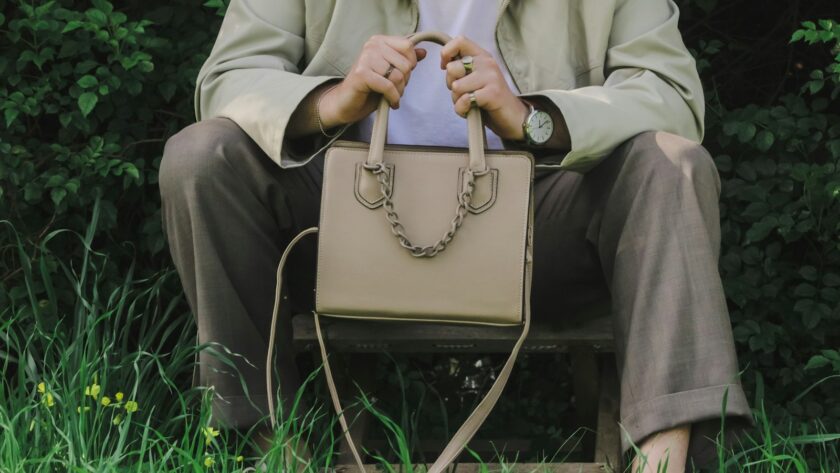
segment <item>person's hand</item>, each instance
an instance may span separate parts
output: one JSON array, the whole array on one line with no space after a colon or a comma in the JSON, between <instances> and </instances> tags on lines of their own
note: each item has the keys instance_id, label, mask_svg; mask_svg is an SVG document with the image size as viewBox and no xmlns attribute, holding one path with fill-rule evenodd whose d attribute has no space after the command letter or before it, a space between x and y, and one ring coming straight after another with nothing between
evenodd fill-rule
<instances>
[{"instance_id":1,"label":"person's hand","mask_svg":"<svg viewBox=\"0 0 840 473\"><path fill-rule=\"evenodd\" d=\"M528 107L508 86L499 65L491 54L464 36L456 36L441 49L441 69L446 69L446 83L452 94L455 112L464 118L470 108L470 92L474 92L477 106L483 110L484 124L503 139L516 140L524 139L523 123L529 111ZM466 56L473 56L473 70L468 75L460 58Z\"/></svg>"},{"instance_id":2,"label":"person's hand","mask_svg":"<svg viewBox=\"0 0 840 473\"><path fill-rule=\"evenodd\" d=\"M324 126L328 127L355 122L367 116L377 108L382 96L386 98L392 108L399 108L400 99L409 80L412 71L416 66L417 62L426 56L426 49L415 48L410 40L402 36L373 35L365 44L346 77L334 87L328 90L321 99L319 108L321 120ZM385 75L391 66L395 66L386 79Z\"/></svg>"}]
</instances>

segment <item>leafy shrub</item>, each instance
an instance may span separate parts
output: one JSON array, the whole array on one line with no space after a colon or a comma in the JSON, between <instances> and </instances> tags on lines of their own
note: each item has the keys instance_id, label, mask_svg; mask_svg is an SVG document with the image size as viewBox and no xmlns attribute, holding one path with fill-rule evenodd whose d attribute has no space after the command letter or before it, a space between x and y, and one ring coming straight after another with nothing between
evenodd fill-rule
<instances>
[{"instance_id":1,"label":"leafy shrub","mask_svg":"<svg viewBox=\"0 0 840 473\"><path fill-rule=\"evenodd\" d=\"M146 275L170 264L161 230L157 189L157 168L164 139L192 119L192 86L197 71L214 38L214 31L203 29L202 22L217 18L214 13L171 2L144 3L132 1L120 12L107 0L87 2L57 1L40 2L0 1L0 157L0 218L10 220L36 255L39 242L51 229L66 228L83 232L94 200L101 197L101 216L96 238L97 247L110 255L111 261L102 269L116 283L132 258L140 259L139 272ZM20 266L14 252L5 251L0 264L0 307L7 307L23 297ZM42 263L56 272L58 266L52 255L44 255ZM73 294L67 291L60 300L64 307L73 307ZM61 257L78 258L78 249L68 245ZM178 290L177 281L170 285L170 292ZM36 288L47 301L44 287ZM131 249L120 242L131 242Z\"/></svg>"},{"instance_id":2,"label":"leafy shrub","mask_svg":"<svg viewBox=\"0 0 840 473\"><path fill-rule=\"evenodd\" d=\"M721 107L710 116L709 125L714 141L706 144L712 149L724 182L722 194L723 244L721 269L731 310L736 340L741 343L740 361L762 375L774 377L773 399L780 404L768 406L805 418L840 419L840 398L837 394L836 382L823 384L818 392L804 401L796 398L807 386L820 380L820 372L806 367L807 361L823 348L840 346L840 167L840 117L835 106L840 90L840 24L825 19L817 25L809 21L793 33L791 42L827 43L831 57L828 67L811 70L800 94L785 94L774 103L766 105L751 104L731 111ZM744 380L750 386L752 376Z\"/></svg>"}]
</instances>

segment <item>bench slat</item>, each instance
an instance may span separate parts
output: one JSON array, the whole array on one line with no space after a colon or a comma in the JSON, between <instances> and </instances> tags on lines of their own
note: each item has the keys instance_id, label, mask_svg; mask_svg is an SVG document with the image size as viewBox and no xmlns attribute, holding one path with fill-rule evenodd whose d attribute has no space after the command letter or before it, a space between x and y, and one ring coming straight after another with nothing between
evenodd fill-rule
<instances>
[{"instance_id":1,"label":"bench slat","mask_svg":"<svg viewBox=\"0 0 840 473\"><path fill-rule=\"evenodd\" d=\"M503 353L509 351L521 332L520 327L490 327L480 326L350 320L322 317L322 325L331 350L335 352L356 353L374 353L384 351L395 353L445 353L449 352L470 353ZM614 349L612 318L608 315L598 315L572 326L560 326L543 322L533 322L528 336L523 347L523 352L566 352L571 346L611 353ZM313 350L317 344L313 315L300 313L293 318L294 335L296 350Z\"/></svg>"}]
</instances>

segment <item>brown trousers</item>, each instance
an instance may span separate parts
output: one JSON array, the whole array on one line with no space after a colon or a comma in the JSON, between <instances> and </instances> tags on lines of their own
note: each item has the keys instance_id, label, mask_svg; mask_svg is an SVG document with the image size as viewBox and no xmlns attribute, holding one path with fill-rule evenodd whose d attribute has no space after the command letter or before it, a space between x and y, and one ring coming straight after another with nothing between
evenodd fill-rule
<instances>
[{"instance_id":1,"label":"brown trousers","mask_svg":"<svg viewBox=\"0 0 840 473\"><path fill-rule=\"evenodd\" d=\"M655 432L691 422L692 426L688 464L705 465L715 456L712 440L720 429L724 391L728 391L724 432L727 446L755 424L738 376L738 365L730 322L718 268L720 240L719 213L720 177L706 149L673 134L647 131L625 142L597 167L585 174L563 171L544 172L535 180L534 282L532 296L534 318L561 316L610 297L615 324L616 353L621 390L620 415L623 453ZM215 387L214 418L231 427L248 427L267 414L264 374L265 358L274 294L276 265L287 242L302 228L318 225L323 159L318 157L302 167L281 170L233 121L218 117L190 125L167 141L160 171L163 221L172 255L197 322L199 343L219 343L234 355L236 371L204 351L200 357L200 385ZM316 245L310 240L290 263L290 294L296 311L311 307ZM286 313L277 331L282 397L289 397L299 385L292 352L290 319Z\"/></svg>"}]
</instances>

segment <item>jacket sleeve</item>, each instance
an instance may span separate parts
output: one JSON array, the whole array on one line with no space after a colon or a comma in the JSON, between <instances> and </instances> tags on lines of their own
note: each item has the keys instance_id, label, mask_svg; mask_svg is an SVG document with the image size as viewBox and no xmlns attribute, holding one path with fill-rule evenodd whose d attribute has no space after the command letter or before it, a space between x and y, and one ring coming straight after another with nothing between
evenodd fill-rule
<instances>
[{"instance_id":1,"label":"jacket sleeve","mask_svg":"<svg viewBox=\"0 0 840 473\"><path fill-rule=\"evenodd\" d=\"M215 117L226 117L238 124L272 160L283 167L295 167L303 164L313 157L311 146L306 146L307 152L303 155L293 155L293 146L286 146L285 130L291 115L308 93L324 82L342 76L303 76L300 69L304 54L305 14L303 0L231 0L212 51L200 70L197 80L195 94L195 112L197 120ZM317 146L326 147L323 137L317 137Z\"/></svg>"},{"instance_id":2,"label":"jacket sleeve","mask_svg":"<svg viewBox=\"0 0 840 473\"><path fill-rule=\"evenodd\" d=\"M605 84L597 86L588 86L570 90L550 89L521 94L520 97L543 96L556 105L566 120L571 140L571 148L567 154L557 156L559 163L549 161L540 163L578 172L588 172L622 142L641 132L653 130L670 132L701 143L704 133L704 102L703 91L694 60L684 45L678 26L679 10L672 0L618 0L614 11L613 22L604 64Z\"/></svg>"}]
</instances>

